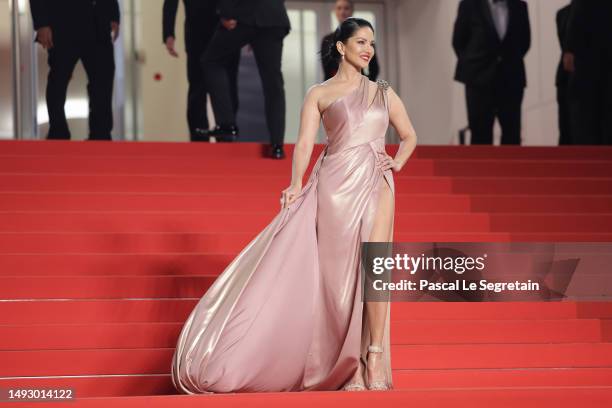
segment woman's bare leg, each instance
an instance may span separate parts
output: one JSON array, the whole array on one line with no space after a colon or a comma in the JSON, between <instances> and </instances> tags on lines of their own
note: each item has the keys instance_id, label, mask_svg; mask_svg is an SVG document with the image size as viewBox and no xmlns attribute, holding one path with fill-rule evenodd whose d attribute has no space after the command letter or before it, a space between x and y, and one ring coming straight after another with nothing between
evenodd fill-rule
<instances>
[{"instance_id":1,"label":"woman's bare leg","mask_svg":"<svg viewBox=\"0 0 612 408\"><path fill-rule=\"evenodd\" d=\"M380 183L382 182L377 209L370 237L369 242L392 242L392 237L394 205L394 197L389 185L384 176ZM366 302L366 307L367 317L369 321L371 345L381 347L383 347L383 340L388 306L388 302ZM383 353L368 353L367 370L369 384L378 381L385 381L385 374L386 370L383 360Z\"/></svg>"}]
</instances>

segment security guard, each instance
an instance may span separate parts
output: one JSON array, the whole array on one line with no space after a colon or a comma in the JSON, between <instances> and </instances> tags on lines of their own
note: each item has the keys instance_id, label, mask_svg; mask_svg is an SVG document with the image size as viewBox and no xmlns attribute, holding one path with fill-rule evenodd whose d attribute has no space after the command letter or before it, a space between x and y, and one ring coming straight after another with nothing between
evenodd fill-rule
<instances>
[{"instance_id":1,"label":"security guard","mask_svg":"<svg viewBox=\"0 0 612 408\"><path fill-rule=\"evenodd\" d=\"M49 117L49 126L48 139L70 139L71 135L68 126L64 109L68 85L77 62L81 60L88 78L88 92L90 105L89 124L89 139L110 140L113 126L112 105L112 97L115 68L113 44L119 33L120 14L117 0L30 0L30 4L37 41L48 51L48 61L49 69L46 93L47 106Z\"/></svg>"},{"instance_id":2,"label":"security guard","mask_svg":"<svg viewBox=\"0 0 612 408\"><path fill-rule=\"evenodd\" d=\"M204 73L200 60L208 45L219 23L219 17L217 11L217 0L183 0L185 11L184 29L185 33L185 47L187 55L187 72L189 85L187 107L187 118L192 141L207 141L207 137L201 137L209 127L208 119L206 113L207 109L206 88ZM174 57L179 57L175 47L175 23L179 0L165 0L163 7L163 40L170 55ZM229 84L232 100L232 107L235 113L238 108L238 91L237 82L240 57L240 50L236 50L228 61Z\"/></svg>"},{"instance_id":3,"label":"security guard","mask_svg":"<svg viewBox=\"0 0 612 408\"><path fill-rule=\"evenodd\" d=\"M461 0L453 34L453 47L458 58L454 79L465 84L468 117L472 144L492 144L494 119L498 117L502 130L502 144L521 144L521 109L526 81L524 58L530 48L531 36L527 3L522 0Z\"/></svg>"}]
</instances>

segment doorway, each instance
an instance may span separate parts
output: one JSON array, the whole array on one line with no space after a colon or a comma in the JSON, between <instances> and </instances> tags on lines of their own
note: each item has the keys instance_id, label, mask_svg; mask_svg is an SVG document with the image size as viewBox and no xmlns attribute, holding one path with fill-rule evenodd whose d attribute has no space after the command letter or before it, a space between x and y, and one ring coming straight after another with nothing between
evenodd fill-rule
<instances>
[{"instance_id":1,"label":"doorway","mask_svg":"<svg viewBox=\"0 0 612 408\"><path fill-rule=\"evenodd\" d=\"M313 1L287 1L286 5L292 26L292 30L285 40L283 58L283 67L287 104L285 142L294 144L298 138L300 119L300 111L306 92L313 84L322 82L324 78L319 55L321 41L324 36L336 29L338 22L333 11L333 2ZM386 77L386 38L380 38L382 31L378 33L377 26L384 27L384 3L355 2L355 17L363 18L371 22L378 36L377 41L383 46L376 46L381 70L381 77ZM326 139L322 126L319 130L318 141L322 142Z\"/></svg>"}]
</instances>

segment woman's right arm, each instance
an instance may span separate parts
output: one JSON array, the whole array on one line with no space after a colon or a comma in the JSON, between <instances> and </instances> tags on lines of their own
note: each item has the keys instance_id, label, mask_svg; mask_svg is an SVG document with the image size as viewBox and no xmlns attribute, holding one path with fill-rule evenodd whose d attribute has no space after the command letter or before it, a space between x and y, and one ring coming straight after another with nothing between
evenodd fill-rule
<instances>
[{"instance_id":1,"label":"woman's right arm","mask_svg":"<svg viewBox=\"0 0 612 408\"><path fill-rule=\"evenodd\" d=\"M303 177L309 163L315 142L321 118L318 106L318 102L320 90L318 85L314 85L308 91L305 97L301 112L299 135L294 149L292 167L292 173L290 186L282 192L282 198L283 208L295 201L301 191Z\"/></svg>"}]
</instances>

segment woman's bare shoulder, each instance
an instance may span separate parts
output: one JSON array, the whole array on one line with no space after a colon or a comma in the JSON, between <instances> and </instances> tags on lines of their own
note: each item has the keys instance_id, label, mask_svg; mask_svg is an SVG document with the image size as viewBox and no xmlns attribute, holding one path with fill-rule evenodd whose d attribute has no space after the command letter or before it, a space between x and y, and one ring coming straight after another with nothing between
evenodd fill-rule
<instances>
[{"instance_id":1,"label":"woman's bare shoulder","mask_svg":"<svg viewBox=\"0 0 612 408\"><path fill-rule=\"evenodd\" d=\"M324 82L320 83L316 83L314 84L308 89L307 94L320 95L325 93L329 88L328 80Z\"/></svg>"},{"instance_id":2,"label":"woman's bare shoulder","mask_svg":"<svg viewBox=\"0 0 612 408\"><path fill-rule=\"evenodd\" d=\"M320 84L313 84L307 89L305 97L305 100L313 100L311 99L317 100L320 96L321 91L320 88Z\"/></svg>"},{"instance_id":3,"label":"woman's bare shoulder","mask_svg":"<svg viewBox=\"0 0 612 408\"><path fill-rule=\"evenodd\" d=\"M338 84L336 84L330 79L329 79L321 83L317 83L313 85L308 89L307 94L307 98L311 98L318 102L320 101L324 101L330 97L337 93Z\"/></svg>"},{"instance_id":4,"label":"woman's bare shoulder","mask_svg":"<svg viewBox=\"0 0 612 408\"><path fill-rule=\"evenodd\" d=\"M325 81L320 83L317 83L311 86L310 90L313 90L313 92L322 93L328 92L327 91L336 87L335 81L332 81L332 79L329 79Z\"/></svg>"}]
</instances>

